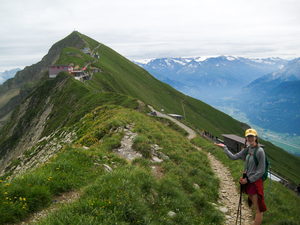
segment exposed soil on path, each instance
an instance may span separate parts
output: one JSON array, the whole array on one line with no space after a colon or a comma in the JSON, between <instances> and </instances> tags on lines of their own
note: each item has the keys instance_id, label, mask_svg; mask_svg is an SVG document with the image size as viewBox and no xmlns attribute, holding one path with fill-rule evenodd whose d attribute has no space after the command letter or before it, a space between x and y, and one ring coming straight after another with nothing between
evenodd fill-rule
<instances>
[{"instance_id":1,"label":"exposed soil on path","mask_svg":"<svg viewBox=\"0 0 300 225\"><path fill-rule=\"evenodd\" d=\"M187 126L181 123L177 120L172 117L165 114L159 112L155 110L152 106L148 106L151 110L156 112L158 117L162 117L167 118L174 122L181 127L186 130L189 134L188 139L192 139L192 138L196 137L196 132Z\"/></svg>"},{"instance_id":2,"label":"exposed soil on path","mask_svg":"<svg viewBox=\"0 0 300 225\"><path fill-rule=\"evenodd\" d=\"M237 216L237 212L239 203L240 194L233 179L229 170L219 161L215 158L212 154L208 153L208 157L210 161L212 169L213 169L220 180L220 198L219 202L225 206L219 208L225 215L226 220L226 224L230 225L231 224L235 224ZM249 225L255 223L252 214L252 210L249 208L247 203L243 199L241 211L242 213L242 220L241 224L245 225Z\"/></svg>"},{"instance_id":3,"label":"exposed soil on path","mask_svg":"<svg viewBox=\"0 0 300 225\"><path fill-rule=\"evenodd\" d=\"M54 201L50 206L51 207L45 208L46 209L34 213L30 215L24 220L18 223L15 224L18 225L25 225L34 224L39 222L51 213L56 211L69 204L73 202L78 199L81 195L82 194L80 190L78 191L73 191L67 192L61 195L62 196L57 196Z\"/></svg>"}]
</instances>

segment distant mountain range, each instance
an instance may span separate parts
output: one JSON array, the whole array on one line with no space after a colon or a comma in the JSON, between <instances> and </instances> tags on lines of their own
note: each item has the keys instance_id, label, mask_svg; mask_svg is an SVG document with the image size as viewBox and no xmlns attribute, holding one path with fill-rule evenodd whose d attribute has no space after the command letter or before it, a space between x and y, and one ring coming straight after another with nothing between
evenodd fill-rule
<instances>
[{"instance_id":1,"label":"distant mountain range","mask_svg":"<svg viewBox=\"0 0 300 225\"><path fill-rule=\"evenodd\" d=\"M11 78L13 78L17 72L21 70L20 68L16 68L14 69L7 71L9 70L7 70L3 72L0 72L0 85L8 79Z\"/></svg>"},{"instance_id":2,"label":"distant mountain range","mask_svg":"<svg viewBox=\"0 0 300 225\"><path fill-rule=\"evenodd\" d=\"M281 133L287 133L300 135L300 128L299 130L300 122L300 57L291 61L282 69L272 73L263 76L255 80L244 88L242 94L237 97L239 103L235 103L239 109L242 109L247 112L247 115L251 122L265 128Z\"/></svg>"},{"instance_id":3,"label":"distant mountain range","mask_svg":"<svg viewBox=\"0 0 300 225\"><path fill-rule=\"evenodd\" d=\"M278 58L254 59L249 59L240 57L226 56L218 56L220 57L203 58L199 57L191 58L166 58L154 59L146 61L133 61L138 65L145 69L158 79L173 86L176 89L188 95L201 100L209 104L214 104L222 98L231 97L240 93L242 87L247 85L254 80L264 75L281 69L288 64L288 61Z\"/></svg>"},{"instance_id":4,"label":"distant mountain range","mask_svg":"<svg viewBox=\"0 0 300 225\"><path fill-rule=\"evenodd\" d=\"M213 105L218 106L230 105L246 113L248 118L252 124L281 133L295 134L300 135L300 131L299 127L300 123L300 58L289 61L278 58L255 59L251 59L229 56L219 56L221 57L203 58L168 58L154 59L147 61L136 61L135 63L147 70L158 79L169 84L179 91Z\"/></svg>"}]
</instances>

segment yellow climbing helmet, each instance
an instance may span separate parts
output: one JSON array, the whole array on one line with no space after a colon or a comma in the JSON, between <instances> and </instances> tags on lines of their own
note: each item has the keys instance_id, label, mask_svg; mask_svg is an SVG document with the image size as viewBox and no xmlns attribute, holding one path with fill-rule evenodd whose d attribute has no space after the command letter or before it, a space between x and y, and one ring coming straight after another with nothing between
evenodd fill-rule
<instances>
[{"instance_id":1,"label":"yellow climbing helmet","mask_svg":"<svg viewBox=\"0 0 300 225\"><path fill-rule=\"evenodd\" d=\"M250 136L250 135L257 136L257 133L255 129L249 128L251 129L247 129L245 133L245 137Z\"/></svg>"}]
</instances>

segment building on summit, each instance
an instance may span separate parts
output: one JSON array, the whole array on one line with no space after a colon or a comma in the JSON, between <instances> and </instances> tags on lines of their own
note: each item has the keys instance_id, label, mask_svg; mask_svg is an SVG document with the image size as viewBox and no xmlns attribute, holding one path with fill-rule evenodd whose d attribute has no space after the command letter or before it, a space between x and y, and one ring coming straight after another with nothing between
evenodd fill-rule
<instances>
[{"instance_id":1,"label":"building on summit","mask_svg":"<svg viewBox=\"0 0 300 225\"><path fill-rule=\"evenodd\" d=\"M52 65L48 67L49 71L49 78L55 78L60 72L64 71L70 73L73 71L73 67L68 65Z\"/></svg>"},{"instance_id":2,"label":"building on summit","mask_svg":"<svg viewBox=\"0 0 300 225\"><path fill-rule=\"evenodd\" d=\"M89 77L87 73L85 73L85 69L87 68L83 68L83 70L75 70L74 71L73 66L67 65L52 65L48 67L49 71L49 78L52 79L56 78L56 77L60 72L64 71L69 73L73 75L75 79L83 81L86 80L88 80Z\"/></svg>"}]
</instances>

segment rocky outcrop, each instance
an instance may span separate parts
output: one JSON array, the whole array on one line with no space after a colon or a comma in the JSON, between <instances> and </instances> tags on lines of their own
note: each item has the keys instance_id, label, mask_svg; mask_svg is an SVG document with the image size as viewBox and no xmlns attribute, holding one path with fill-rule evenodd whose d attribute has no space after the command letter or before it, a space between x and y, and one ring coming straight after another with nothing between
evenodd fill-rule
<instances>
[{"instance_id":1,"label":"rocky outcrop","mask_svg":"<svg viewBox=\"0 0 300 225\"><path fill-rule=\"evenodd\" d=\"M121 128L125 133L124 137L121 140L121 147L117 149L114 149L113 152L123 158L124 158L130 162L134 159L140 157L142 157L142 154L140 152L136 151L132 148L132 143L134 138L138 136L138 134L134 133L131 131L133 127L132 125L127 127L129 128ZM155 145L151 145L151 156L152 154L151 161L154 162L162 162L163 160L167 160L170 158L158 150L161 149L158 145L154 144ZM119 128L117 131L121 130Z\"/></svg>"},{"instance_id":2,"label":"rocky outcrop","mask_svg":"<svg viewBox=\"0 0 300 225\"><path fill-rule=\"evenodd\" d=\"M1 177L5 174L12 173L11 178L12 177L26 173L31 170L32 170L41 165L47 163L47 161L56 155L58 151L62 149L66 145L71 144L77 137L75 132L61 132L59 139L54 135L58 134L55 132L50 135L39 140L37 145L33 146L30 150L26 151L17 158L19 163L14 166L8 166L0 175Z\"/></svg>"},{"instance_id":3,"label":"rocky outcrop","mask_svg":"<svg viewBox=\"0 0 300 225\"><path fill-rule=\"evenodd\" d=\"M36 110L39 106L37 103L38 96L32 95L27 98L19 105L17 110L15 110L14 115L11 116L10 120L14 121L13 125L8 130L0 136L4 136L6 140L8 140L6 145L2 145L2 147L0 150L0 175L12 169L10 165L11 165L13 161L20 160L19 158L26 152L31 151L38 142L41 137L41 135L44 130L48 120L49 116L52 112L53 107L54 103L50 100L52 96L48 96L44 101L41 101L42 106L38 112L28 119L28 115L26 118L26 114L30 114L27 112L32 112ZM56 83L55 90L59 91L62 89L68 78ZM18 140L15 145L14 143L17 138Z\"/></svg>"}]
</instances>

